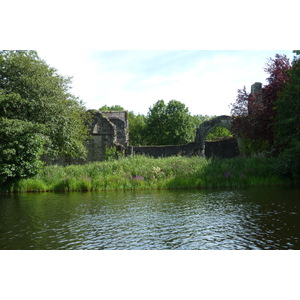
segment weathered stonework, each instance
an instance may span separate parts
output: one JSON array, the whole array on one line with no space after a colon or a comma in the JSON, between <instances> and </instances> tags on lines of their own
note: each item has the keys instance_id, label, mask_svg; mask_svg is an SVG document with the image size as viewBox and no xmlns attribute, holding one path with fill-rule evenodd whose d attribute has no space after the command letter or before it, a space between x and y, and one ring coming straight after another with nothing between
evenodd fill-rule
<instances>
[{"instance_id":1,"label":"weathered stonework","mask_svg":"<svg viewBox=\"0 0 300 300\"><path fill-rule=\"evenodd\" d=\"M128 127L127 112L123 111L119 111L113 112L111 111L107 112L91 111L92 116L91 131L91 136L86 143L86 147L88 152L87 161L91 162L94 161L100 161L105 160L107 148L111 147L115 147L120 150L125 149L128 145Z\"/></svg>"},{"instance_id":2,"label":"weathered stonework","mask_svg":"<svg viewBox=\"0 0 300 300\"><path fill-rule=\"evenodd\" d=\"M107 117L111 123L113 123L116 127L116 137L117 141L116 142L120 145L127 147L129 144L129 140L128 119L128 115L127 111L107 111L105 112L101 112L103 116Z\"/></svg>"},{"instance_id":3,"label":"weathered stonework","mask_svg":"<svg viewBox=\"0 0 300 300\"><path fill-rule=\"evenodd\" d=\"M254 97L256 105L257 107L257 103L261 103L263 98L263 94L262 83L258 82L255 82L251 87L251 97ZM248 103L248 115L251 115L253 111L253 101L250 100Z\"/></svg>"},{"instance_id":4,"label":"weathered stonework","mask_svg":"<svg viewBox=\"0 0 300 300\"><path fill-rule=\"evenodd\" d=\"M212 157L229 158L238 156L239 152L238 139L234 138L224 139L217 141L206 141L207 135L217 127L221 126L226 128L232 132L232 118L228 116L219 116L209 121L203 122L197 130L196 135L195 142L184 145L164 146L152 146L126 147L126 155L137 155L142 154L157 158L158 157L165 157L177 155L188 156L192 156L197 155L201 156Z\"/></svg>"},{"instance_id":5,"label":"weathered stonework","mask_svg":"<svg viewBox=\"0 0 300 300\"><path fill-rule=\"evenodd\" d=\"M88 151L87 161L100 161L105 159L106 147L112 147L116 145L117 139L117 132L116 125L111 122L108 118L98 111L97 113L93 113L92 117L91 130L91 135L85 145Z\"/></svg>"},{"instance_id":6,"label":"weathered stonework","mask_svg":"<svg viewBox=\"0 0 300 300\"><path fill-rule=\"evenodd\" d=\"M90 133L90 137L85 144L88 153L86 160L66 159L61 157L55 160L44 159L47 164L77 164L98 161L102 161L106 159L106 152L108 147L116 147L117 150L123 151L125 155L137 155L142 154L154 157L164 157L177 155L188 156L192 156L196 155L201 156L227 158L238 156L240 154L241 142L238 137L227 139L222 139L218 141L206 141L206 136L217 127L221 126L232 132L232 124L233 120L231 117L223 115L202 123L196 131L195 141L191 143L183 145L157 146L129 146L128 115L126 111L111 111L103 112L92 110L87 112L91 114ZM255 83L251 88L252 94L260 95L261 91L261 83Z\"/></svg>"},{"instance_id":7,"label":"weathered stonework","mask_svg":"<svg viewBox=\"0 0 300 300\"><path fill-rule=\"evenodd\" d=\"M57 163L61 164L82 163L105 160L107 147L116 147L117 150L122 150L127 155L143 154L154 157L163 157L176 155L191 156L196 155L210 157L214 156L224 158L234 157L240 155L240 150L242 147L241 140L237 137L229 139L224 139L217 141L206 141L207 135L219 126L224 127L232 132L232 124L233 120L231 117L223 115L202 123L196 132L196 137L194 142L184 145L158 146L142 146L138 147L129 145L128 115L126 111L109 111L103 112L92 110L87 112L91 114L92 120L90 126L91 137L85 143L88 153L86 160L69 160L62 158L55 160L43 159L49 164ZM255 101L262 101L263 95L263 90L261 82L256 82L251 87L251 95L255 97ZM251 114L251 102L248 105L248 114Z\"/></svg>"},{"instance_id":8,"label":"weathered stonework","mask_svg":"<svg viewBox=\"0 0 300 300\"><path fill-rule=\"evenodd\" d=\"M205 157L210 158L210 157L227 158L231 158L236 157L240 155L239 146L236 138L224 138L226 139L222 139L214 141L206 141L205 144Z\"/></svg>"},{"instance_id":9,"label":"weathered stonework","mask_svg":"<svg viewBox=\"0 0 300 300\"><path fill-rule=\"evenodd\" d=\"M198 154L198 147L196 143L190 143L188 144L182 145L178 145L156 146L135 146L127 147L125 155L141 155L141 154L149 156L156 158L161 157L166 157L179 155L184 156L194 156Z\"/></svg>"},{"instance_id":10,"label":"weathered stonework","mask_svg":"<svg viewBox=\"0 0 300 300\"><path fill-rule=\"evenodd\" d=\"M86 112L90 115L91 122L89 126L90 128L90 136L86 142L85 141L85 146L87 150L87 155L86 159L72 159L65 157L60 157L56 159L52 159L48 157L44 156L43 159L44 162L49 165L54 164L64 165L75 164L82 164L90 162L98 161L102 161L106 159L107 148L114 147L119 150L124 150L128 145L128 124L127 113L126 111L108 112L102 112L94 110L90 110Z\"/></svg>"},{"instance_id":11,"label":"weathered stonework","mask_svg":"<svg viewBox=\"0 0 300 300\"><path fill-rule=\"evenodd\" d=\"M214 130L215 128L220 126L225 128L231 131L232 129L232 123L233 119L231 117L223 115L215 118L211 120L203 122L197 130L196 132L196 136L195 141L198 145L199 153L200 156L205 156L205 140L208 134Z\"/></svg>"}]
</instances>

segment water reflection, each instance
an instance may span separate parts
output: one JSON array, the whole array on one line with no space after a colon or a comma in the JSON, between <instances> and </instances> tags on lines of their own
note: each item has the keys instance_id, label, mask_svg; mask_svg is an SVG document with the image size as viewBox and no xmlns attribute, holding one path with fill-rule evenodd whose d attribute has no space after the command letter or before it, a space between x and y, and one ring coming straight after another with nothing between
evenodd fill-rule
<instances>
[{"instance_id":1,"label":"water reflection","mask_svg":"<svg viewBox=\"0 0 300 300\"><path fill-rule=\"evenodd\" d=\"M184 249L229 249L300 249L298 221L299 215L299 189L277 189L253 189L237 191L168 191L134 192L81 193L61 194L32 194L5 196L1 195L0 206L0 249Z\"/></svg>"}]
</instances>

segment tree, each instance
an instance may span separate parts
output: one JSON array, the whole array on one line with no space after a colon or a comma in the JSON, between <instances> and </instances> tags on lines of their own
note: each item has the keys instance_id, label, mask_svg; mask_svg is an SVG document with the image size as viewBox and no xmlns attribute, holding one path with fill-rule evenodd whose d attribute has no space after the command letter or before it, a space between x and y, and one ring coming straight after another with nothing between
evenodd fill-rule
<instances>
[{"instance_id":1,"label":"tree","mask_svg":"<svg viewBox=\"0 0 300 300\"><path fill-rule=\"evenodd\" d=\"M98 109L101 111L124 111L124 108L122 106L118 105L114 105L110 106L105 105L100 108Z\"/></svg>"},{"instance_id":2,"label":"tree","mask_svg":"<svg viewBox=\"0 0 300 300\"><path fill-rule=\"evenodd\" d=\"M280 93L284 88L288 81L288 72L291 67L289 60L286 56L277 54L275 59L270 58L267 63L265 70L270 76L267 78L268 84L262 88L262 93L248 94L245 88L242 90L238 90L238 95L235 103L230 106L232 106L231 113L234 118L233 127L233 131L243 138L247 143L251 152L261 152L266 150L271 151L274 145L274 125L276 113L275 103Z\"/></svg>"},{"instance_id":3,"label":"tree","mask_svg":"<svg viewBox=\"0 0 300 300\"><path fill-rule=\"evenodd\" d=\"M195 129L193 119L189 112L187 107L182 103L175 100L171 100L166 106L164 100L158 100L149 110L146 120L145 125L145 129L147 137L147 143L154 145L171 145L184 144L192 141L195 133Z\"/></svg>"},{"instance_id":4,"label":"tree","mask_svg":"<svg viewBox=\"0 0 300 300\"><path fill-rule=\"evenodd\" d=\"M289 78L288 82L276 101L276 120L275 124L276 142L279 148L280 153L279 158L279 168L284 175L292 176L296 180L300 180L300 51L298 50L293 51L296 55L293 60L292 67L288 73Z\"/></svg>"},{"instance_id":5,"label":"tree","mask_svg":"<svg viewBox=\"0 0 300 300\"><path fill-rule=\"evenodd\" d=\"M132 111L128 113L129 129L129 142L131 146L135 146L146 145L146 140L147 140L146 136L145 127L146 118L144 115L140 114L135 115Z\"/></svg>"},{"instance_id":6,"label":"tree","mask_svg":"<svg viewBox=\"0 0 300 300\"><path fill-rule=\"evenodd\" d=\"M36 51L0 51L0 116L2 124L8 124L9 120L13 120L14 124L23 124L21 128L26 128L29 126L34 137L43 136L43 153L53 158L62 155L73 157L84 157L86 150L83 143L87 136L87 129L85 125L85 109L81 102L75 97L69 93L71 78L66 78L57 74L57 70L45 64L47 63L40 59ZM22 139L18 141L21 135L15 134L13 130L8 132L11 136L5 136L9 140L15 138L17 142L24 143L24 150L30 143ZM0 141L3 150L7 145L5 140ZM42 154L38 150L37 154ZM15 161L19 161L17 156Z\"/></svg>"},{"instance_id":7,"label":"tree","mask_svg":"<svg viewBox=\"0 0 300 300\"><path fill-rule=\"evenodd\" d=\"M292 66L292 69L288 72L289 77L289 81L282 92L279 96L276 102L276 140L281 149L289 148L293 145L295 141L300 141L300 52L297 50L293 51L298 55L294 59Z\"/></svg>"},{"instance_id":8,"label":"tree","mask_svg":"<svg viewBox=\"0 0 300 300\"><path fill-rule=\"evenodd\" d=\"M81 157L85 154L85 149L82 143L86 137L86 130L84 123L85 109L81 102L67 91L70 89L71 78L66 78L58 75L56 70L48 65L38 57L37 51L2 51L0 54L0 74L1 116L47 125L44 132L45 140L45 153L55 157L61 155L68 155L72 157Z\"/></svg>"},{"instance_id":9,"label":"tree","mask_svg":"<svg viewBox=\"0 0 300 300\"><path fill-rule=\"evenodd\" d=\"M1 117L0 120L0 144L0 184L10 182L16 179L22 178L34 175L42 166L42 162L40 161L40 157L43 152L43 147L44 141L42 133L44 129L43 127L32 123L15 119L9 119Z\"/></svg>"}]
</instances>

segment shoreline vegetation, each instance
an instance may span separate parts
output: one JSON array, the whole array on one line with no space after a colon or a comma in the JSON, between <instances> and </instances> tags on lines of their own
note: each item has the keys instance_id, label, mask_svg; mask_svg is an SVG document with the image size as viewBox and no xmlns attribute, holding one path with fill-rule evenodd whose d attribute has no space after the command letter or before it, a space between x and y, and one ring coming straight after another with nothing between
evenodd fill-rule
<instances>
[{"instance_id":1,"label":"shoreline vegetation","mask_svg":"<svg viewBox=\"0 0 300 300\"><path fill-rule=\"evenodd\" d=\"M45 166L36 176L26 179L22 179L7 186L0 186L0 193L46 192L76 192L122 190L177 189L206 189L229 188L243 188L257 186L292 186L296 184L294 180L281 175L277 169L276 158L256 157L247 158L241 157L229 159L208 159L201 157L184 157L178 156L163 158L154 158L143 156L135 156L100 162L96 162L83 165L60 166L56 165L50 166Z\"/></svg>"}]
</instances>

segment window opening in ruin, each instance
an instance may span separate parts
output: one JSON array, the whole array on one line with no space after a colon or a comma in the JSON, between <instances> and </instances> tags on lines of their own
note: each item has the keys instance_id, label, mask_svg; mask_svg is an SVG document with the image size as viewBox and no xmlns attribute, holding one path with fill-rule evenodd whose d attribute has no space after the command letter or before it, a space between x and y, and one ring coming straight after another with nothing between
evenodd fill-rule
<instances>
[{"instance_id":1,"label":"window opening in ruin","mask_svg":"<svg viewBox=\"0 0 300 300\"><path fill-rule=\"evenodd\" d=\"M222 126L218 126L207 135L205 140L208 141L219 140L224 139L231 138L233 137L233 133L229 130L226 128Z\"/></svg>"}]
</instances>

